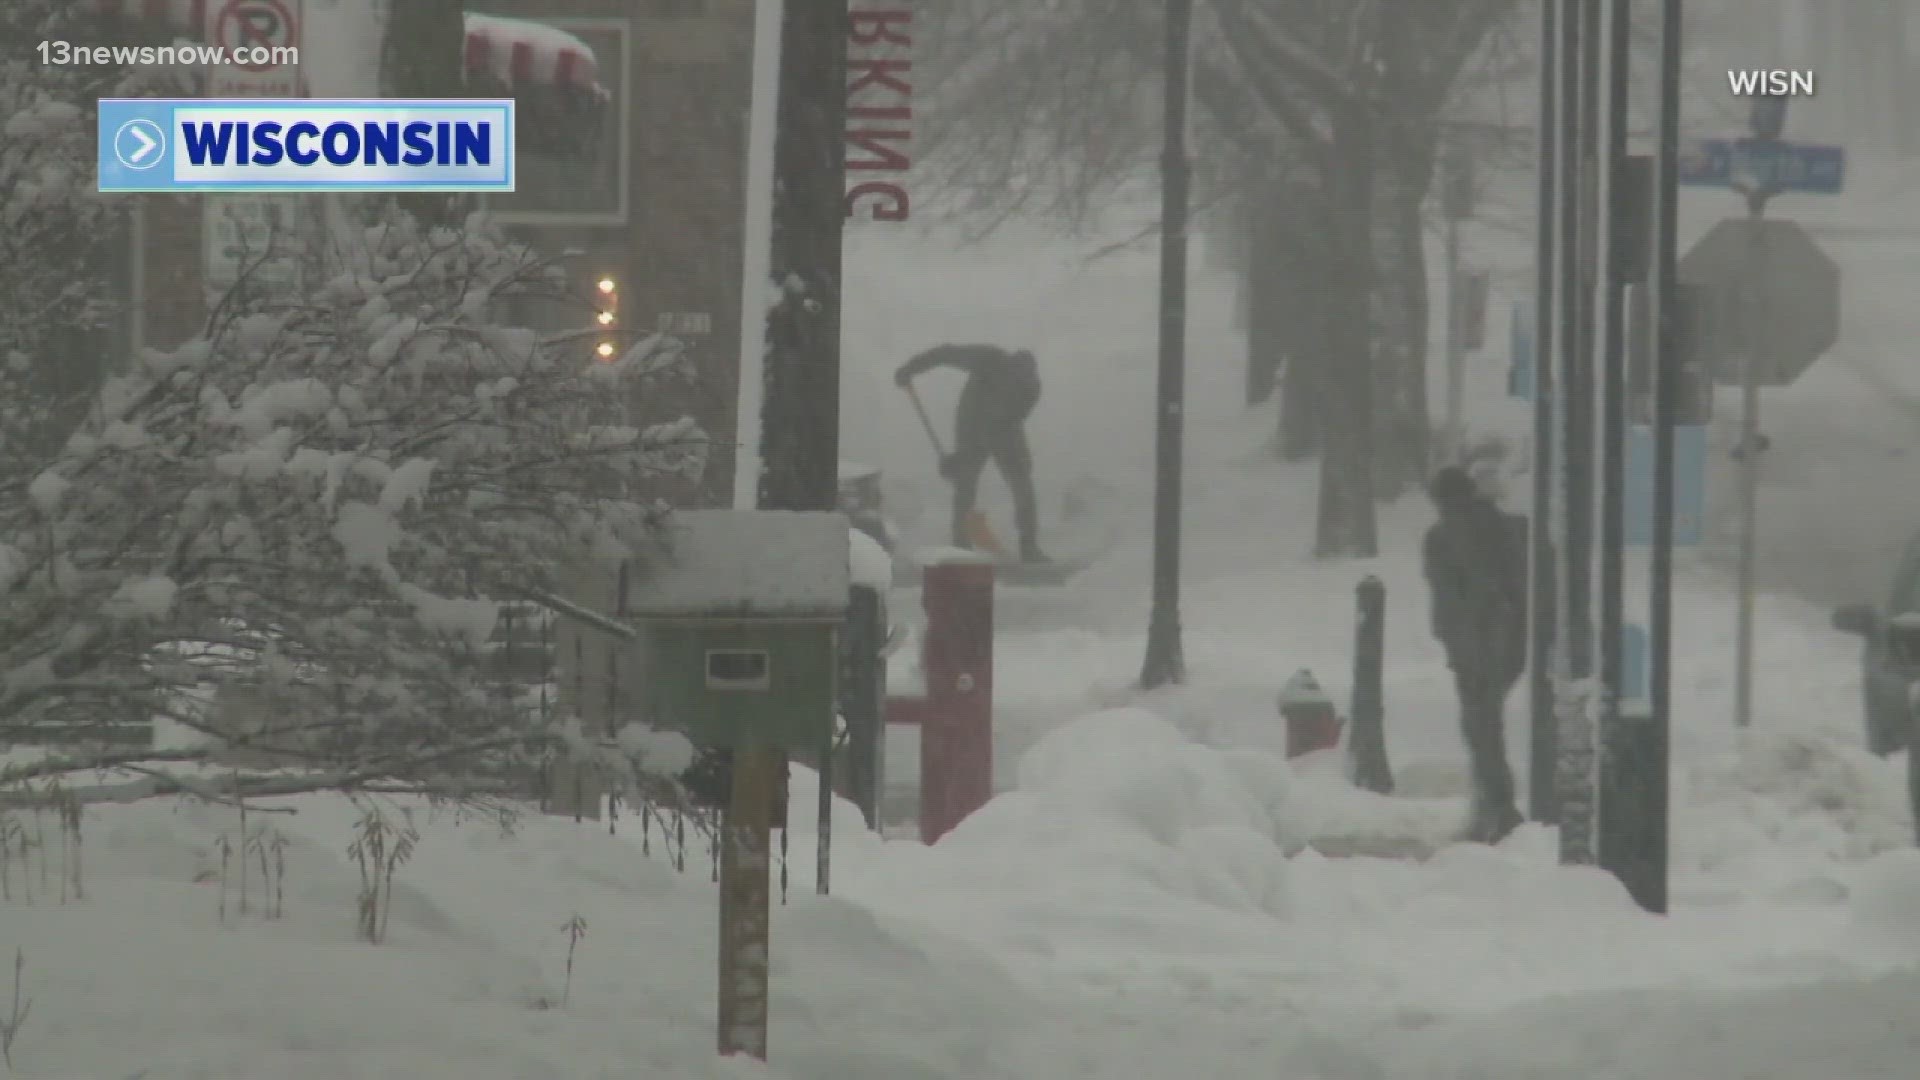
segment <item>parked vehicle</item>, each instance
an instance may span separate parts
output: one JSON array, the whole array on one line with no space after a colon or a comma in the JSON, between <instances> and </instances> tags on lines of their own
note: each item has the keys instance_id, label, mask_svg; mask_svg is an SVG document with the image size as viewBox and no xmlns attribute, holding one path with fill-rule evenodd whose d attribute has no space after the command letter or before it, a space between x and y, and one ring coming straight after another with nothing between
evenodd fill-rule
<instances>
[{"instance_id":1,"label":"parked vehicle","mask_svg":"<svg viewBox=\"0 0 1920 1080\"><path fill-rule=\"evenodd\" d=\"M1863 638L1863 705L1867 745L1873 753L1884 756L1908 749L1909 791L1914 808L1917 835L1920 839L1920 746L1920 652L1920 536L1915 536L1904 551L1883 607L1855 603L1835 609L1831 620L1835 628Z\"/></svg>"}]
</instances>

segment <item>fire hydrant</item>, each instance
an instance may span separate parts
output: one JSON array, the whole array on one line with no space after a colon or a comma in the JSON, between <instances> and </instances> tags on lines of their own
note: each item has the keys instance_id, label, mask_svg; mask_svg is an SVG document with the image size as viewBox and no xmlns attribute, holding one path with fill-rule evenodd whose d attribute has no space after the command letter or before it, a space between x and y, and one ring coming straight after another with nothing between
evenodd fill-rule
<instances>
[{"instance_id":1,"label":"fire hydrant","mask_svg":"<svg viewBox=\"0 0 1920 1080\"><path fill-rule=\"evenodd\" d=\"M1344 723L1332 699L1327 695L1309 670L1301 669L1282 687L1278 701L1278 710L1286 725L1286 753L1288 758L1337 747Z\"/></svg>"}]
</instances>

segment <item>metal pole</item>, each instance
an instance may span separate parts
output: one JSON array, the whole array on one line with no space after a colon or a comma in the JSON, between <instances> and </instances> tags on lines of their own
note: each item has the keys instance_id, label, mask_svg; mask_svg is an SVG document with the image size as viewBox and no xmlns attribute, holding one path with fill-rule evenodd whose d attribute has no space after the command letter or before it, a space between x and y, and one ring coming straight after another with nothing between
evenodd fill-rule
<instances>
[{"instance_id":1,"label":"metal pole","mask_svg":"<svg viewBox=\"0 0 1920 1080\"><path fill-rule=\"evenodd\" d=\"M1650 829L1642 841L1641 858L1655 870L1639 900L1646 909L1659 914L1667 911L1671 718L1672 596L1675 431L1680 385L1677 359L1676 270L1682 0L1662 0L1653 201L1654 232L1649 261L1651 314L1655 340L1654 467L1648 671L1652 726L1645 792Z\"/></svg>"},{"instance_id":2,"label":"metal pole","mask_svg":"<svg viewBox=\"0 0 1920 1080\"><path fill-rule=\"evenodd\" d=\"M1147 689L1186 681L1179 612L1185 370L1186 293L1189 168L1186 147L1186 117L1192 0L1168 0L1166 8L1164 142L1162 160L1162 211L1154 528L1152 603L1147 646L1139 685Z\"/></svg>"},{"instance_id":3,"label":"metal pole","mask_svg":"<svg viewBox=\"0 0 1920 1080\"><path fill-rule=\"evenodd\" d=\"M1593 287L1592 226L1595 145L1590 126L1597 117L1593 102L1597 0L1568 0L1562 24L1562 137L1567 145L1562 156L1560 354L1563 371L1562 394L1561 529L1560 620L1556 697L1559 759L1556 768L1561 857L1564 863L1586 865L1593 863L1594 737L1587 700L1593 673L1591 590L1593 509Z\"/></svg>"},{"instance_id":4,"label":"metal pole","mask_svg":"<svg viewBox=\"0 0 1920 1080\"><path fill-rule=\"evenodd\" d=\"M1383 675L1386 590L1383 581L1370 574L1360 582L1356 591L1357 613L1350 715L1349 755L1355 783L1360 787L1384 795L1392 795L1394 784L1384 734L1384 704Z\"/></svg>"},{"instance_id":5,"label":"metal pole","mask_svg":"<svg viewBox=\"0 0 1920 1080\"><path fill-rule=\"evenodd\" d=\"M1739 444L1741 517L1738 562L1735 699L1734 721L1739 728L1751 725L1753 707L1754 613L1757 570L1757 519L1758 509L1760 376L1756 344L1749 335L1746 340L1741 363L1742 398L1741 432ZM1750 265L1761 265L1766 194L1756 192L1748 197L1748 240ZM1751 295L1744 298L1749 309L1742 314L1749 329L1758 323L1759 311L1752 310L1757 298Z\"/></svg>"},{"instance_id":6,"label":"metal pole","mask_svg":"<svg viewBox=\"0 0 1920 1080\"><path fill-rule=\"evenodd\" d=\"M1445 405L1446 459L1450 462L1458 461L1463 448L1464 357L1462 319L1462 291L1458 221L1450 209L1445 215L1443 241L1448 307L1445 326L1446 396Z\"/></svg>"},{"instance_id":7,"label":"metal pole","mask_svg":"<svg viewBox=\"0 0 1920 1080\"><path fill-rule=\"evenodd\" d=\"M1557 750L1550 654L1554 638L1554 552L1549 521L1553 512L1554 464L1554 392L1557 384L1551 364L1556 284L1555 216L1559 143L1556 128L1558 92L1557 79L1558 20L1563 0L1545 0L1541 3L1536 232L1533 356L1532 512L1530 526L1530 643L1529 700L1530 724L1529 807L1533 820L1547 824L1557 820L1553 773Z\"/></svg>"},{"instance_id":8,"label":"metal pole","mask_svg":"<svg viewBox=\"0 0 1920 1080\"><path fill-rule=\"evenodd\" d=\"M1646 701L1623 702L1625 446L1628 391L1624 300L1629 268L1623 255L1637 244L1624 228L1649 225L1644 219L1622 220L1622 212L1639 193L1622 191L1623 183L1639 183L1638 174L1628 173L1626 154L1629 93L1631 0L1608 0L1604 172L1608 182L1605 239L1608 251L1603 330L1604 469L1600 583L1602 685L1597 853L1600 866L1614 874L1641 905L1651 911L1664 904L1665 851L1664 834L1664 791L1663 744Z\"/></svg>"},{"instance_id":9,"label":"metal pole","mask_svg":"<svg viewBox=\"0 0 1920 1080\"><path fill-rule=\"evenodd\" d=\"M1603 253L1600 304L1602 447L1599 584L1599 638L1601 702L1600 738L1603 748L1617 726L1623 662L1624 604L1624 475L1626 400L1623 249L1627 244L1619 235L1620 182L1625 170L1628 114L1629 12L1626 0L1607 0L1605 88L1599 174L1603 185L1599 234Z\"/></svg>"}]
</instances>

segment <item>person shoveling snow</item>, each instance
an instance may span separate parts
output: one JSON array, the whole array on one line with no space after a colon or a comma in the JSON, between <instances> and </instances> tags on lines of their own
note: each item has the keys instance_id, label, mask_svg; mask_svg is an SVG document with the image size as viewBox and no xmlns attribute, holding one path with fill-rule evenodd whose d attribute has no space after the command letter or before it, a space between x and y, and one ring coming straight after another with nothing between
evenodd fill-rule
<instances>
[{"instance_id":1,"label":"person shoveling snow","mask_svg":"<svg viewBox=\"0 0 1920 1080\"><path fill-rule=\"evenodd\" d=\"M941 459L940 474L953 485L952 542L957 547L977 551L991 535L975 506L980 478L989 459L995 464L1013 496L1021 563L1045 563L1050 561L1038 545L1038 522L1032 456L1024 425L1039 400L1042 389L1033 353L978 344L939 346L916 355L896 371L895 383L908 393ZM945 452L914 389L914 378L943 365L963 371L968 376L956 411L953 452Z\"/></svg>"}]
</instances>

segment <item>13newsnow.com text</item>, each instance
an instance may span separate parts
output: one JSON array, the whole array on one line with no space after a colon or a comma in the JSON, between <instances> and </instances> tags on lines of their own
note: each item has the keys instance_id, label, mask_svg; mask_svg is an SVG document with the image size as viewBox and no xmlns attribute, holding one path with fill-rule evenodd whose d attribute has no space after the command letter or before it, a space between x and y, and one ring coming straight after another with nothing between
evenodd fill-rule
<instances>
[{"instance_id":1,"label":"13newsnow.com text","mask_svg":"<svg viewBox=\"0 0 1920 1080\"><path fill-rule=\"evenodd\" d=\"M185 44L158 46L124 46L82 45L60 40L39 42L38 49L41 63L52 66L173 66L216 67L235 66L262 70L273 67L297 66L299 62L298 46L270 46L260 45L228 47Z\"/></svg>"}]
</instances>

